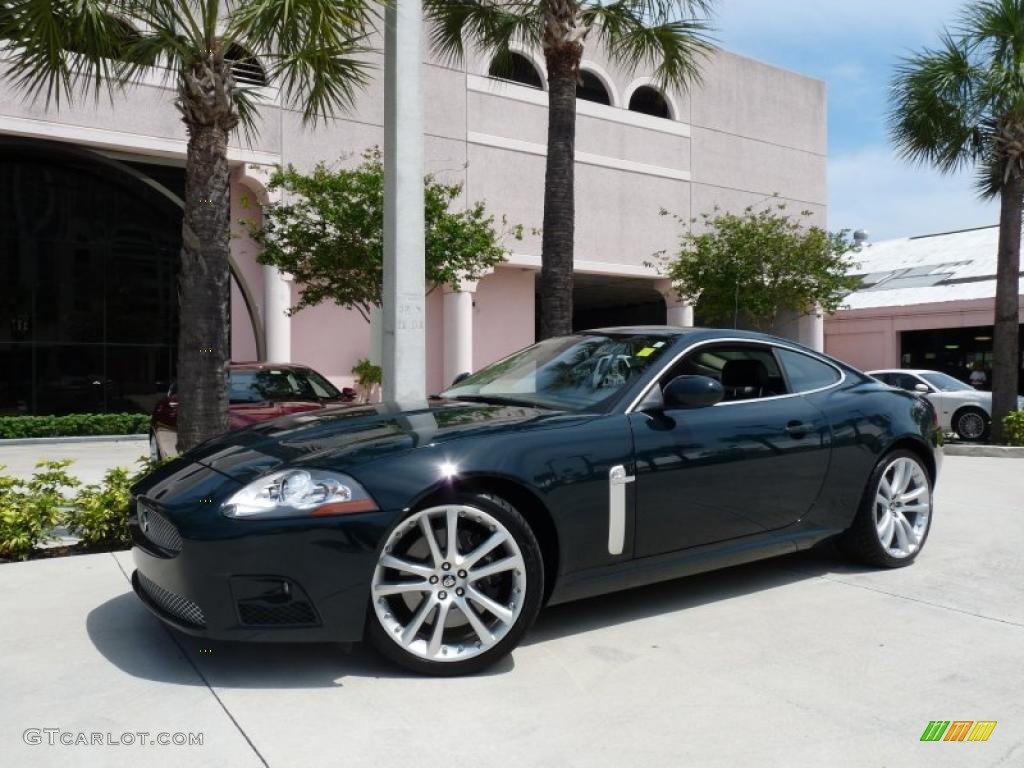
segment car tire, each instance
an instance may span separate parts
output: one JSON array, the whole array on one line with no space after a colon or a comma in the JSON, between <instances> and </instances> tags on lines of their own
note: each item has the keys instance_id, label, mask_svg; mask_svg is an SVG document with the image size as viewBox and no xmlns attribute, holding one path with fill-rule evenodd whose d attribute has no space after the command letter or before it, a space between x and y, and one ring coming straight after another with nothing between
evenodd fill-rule
<instances>
[{"instance_id":1,"label":"car tire","mask_svg":"<svg viewBox=\"0 0 1024 768\"><path fill-rule=\"evenodd\" d=\"M952 420L952 427L958 438L964 441L971 442L980 441L986 439L990 431L991 421L988 415L983 409L975 407L964 407L956 412Z\"/></svg>"},{"instance_id":2,"label":"car tire","mask_svg":"<svg viewBox=\"0 0 1024 768\"><path fill-rule=\"evenodd\" d=\"M155 434L152 430L149 434L149 453L150 461L155 462L159 462L162 458L158 440Z\"/></svg>"},{"instance_id":3,"label":"car tire","mask_svg":"<svg viewBox=\"0 0 1024 768\"><path fill-rule=\"evenodd\" d=\"M915 452L901 449L889 453L880 460L871 474L852 525L839 539L840 547L850 556L868 565L887 568L905 567L913 563L927 540L933 516L933 480L921 457Z\"/></svg>"},{"instance_id":4,"label":"car tire","mask_svg":"<svg viewBox=\"0 0 1024 768\"><path fill-rule=\"evenodd\" d=\"M372 577L365 639L386 658L412 671L433 676L456 676L477 673L498 661L514 649L537 616L543 600L545 575L540 547L529 524L515 508L502 499L490 495L459 493L422 507L399 521L384 539ZM450 550L454 525L454 555Z\"/></svg>"}]
</instances>

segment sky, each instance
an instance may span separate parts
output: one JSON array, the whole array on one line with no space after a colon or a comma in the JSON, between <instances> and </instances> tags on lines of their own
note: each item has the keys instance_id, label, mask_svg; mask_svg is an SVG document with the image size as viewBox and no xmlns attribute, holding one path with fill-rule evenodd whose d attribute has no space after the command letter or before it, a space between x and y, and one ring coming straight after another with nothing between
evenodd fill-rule
<instances>
[{"instance_id":1,"label":"sky","mask_svg":"<svg viewBox=\"0 0 1024 768\"><path fill-rule=\"evenodd\" d=\"M998 203L978 200L969 171L956 176L943 176L930 169L913 166L896 157L888 138L886 124L888 88L895 65L907 53L936 45L944 25L954 26L965 0L717 0L715 41L725 49L826 81L828 96L828 225L830 229L866 229L872 241L996 224L998 217Z\"/></svg>"}]
</instances>

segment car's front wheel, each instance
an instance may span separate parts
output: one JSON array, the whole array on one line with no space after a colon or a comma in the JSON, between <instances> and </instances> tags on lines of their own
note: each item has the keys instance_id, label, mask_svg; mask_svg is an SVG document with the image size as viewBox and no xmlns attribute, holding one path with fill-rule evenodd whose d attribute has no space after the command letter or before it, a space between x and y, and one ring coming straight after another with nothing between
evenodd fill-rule
<instances>
[{"instance_id":1,"label":"car's front wheel","mask_svg":"<svg viewBox=\"0 0 1024 768\"><path fill-rule=\"evenodd\" d=\"M495 497L463 493L444 502L418 510L399 522L386 538L371 581L371 609L367 624L367 639L386 657L416 672L446 676L475 673L512 651L537 615L542 601L544 573L540 547L528 523L511 505Z\"/></svg>"},{"instance_id":2,"label":"car's front wheel","mask_svg":"<svg viewBox=\"0 0 1024 768\"><path fill-rule=\"evenodd\" d=\"M893 568L911 564L919 554L928 536L932 518L932 480L921 458L914 452L907 450L896 450L885 456L872 472L854 522L839 541L844 549L859 560L871 565Z\"/></svg>"}]
</instances>

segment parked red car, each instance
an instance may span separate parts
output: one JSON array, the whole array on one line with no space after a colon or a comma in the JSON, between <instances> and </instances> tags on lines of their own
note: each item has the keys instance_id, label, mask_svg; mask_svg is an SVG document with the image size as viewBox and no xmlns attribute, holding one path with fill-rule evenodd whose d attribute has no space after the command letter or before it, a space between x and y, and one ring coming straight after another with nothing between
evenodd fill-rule
<instances>
[{"instance_id":1,"label":"parked red car","mask_svg":"<svg viewBox=\"0 0 1024 768\"><path fill-rule=\"evenodd\" d=\"M352 402L356 400L356 391L347 387L339 390L324 377L312 369L300 365L257 362L231 363L229 371L229 429L236 429L289 414L320 409ZM155 459L176 455L178 398L176 387L173 383L168 393L156 406L151 417L150 442L150 454Z\"/></svg>"}]
</instances>

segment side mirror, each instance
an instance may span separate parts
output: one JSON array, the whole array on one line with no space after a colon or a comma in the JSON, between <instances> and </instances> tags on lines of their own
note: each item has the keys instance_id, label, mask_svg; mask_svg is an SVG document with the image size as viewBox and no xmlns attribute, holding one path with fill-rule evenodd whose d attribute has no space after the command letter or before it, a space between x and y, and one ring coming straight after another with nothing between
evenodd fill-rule
<instances>
[{"instance_id":1,"label":"side mirror","mask_svg":"<svg viewBox=\"0 0 1024 768\"><path fill-rule=\"evenodd\" d=\"M691 409L711 406L721 401L724 396L724 390L720 382L707 376L693 375L681 375L672 379L663 389L664 408L669 409Z\"/></svg>"},{"instance_id":2,"label":"side mirror","mask_svg":"<svg viewBox=\"0 0 1024 768\"><path fill-rule=\"evenodd\" d=\"M469 377L471 373L467 371L457 374L452 382L451 386L456 386Z\"/></svg>"},{"instance_id":3,"label":"side mirror","mask_svg":"<svg viewBox=\"0 0 1024 768\"><path fill-rule=\"evenodd\" d=\"M914 391L921 393L927 394L931 391L927 384L921 383L917 383L914 387Z\"/></svg>"}]
</instances>

